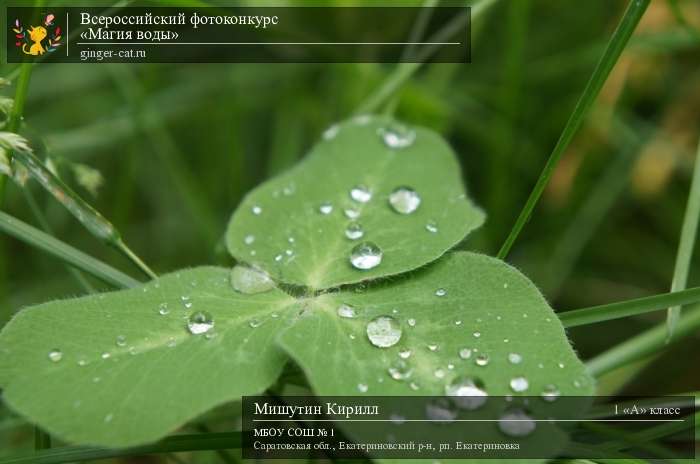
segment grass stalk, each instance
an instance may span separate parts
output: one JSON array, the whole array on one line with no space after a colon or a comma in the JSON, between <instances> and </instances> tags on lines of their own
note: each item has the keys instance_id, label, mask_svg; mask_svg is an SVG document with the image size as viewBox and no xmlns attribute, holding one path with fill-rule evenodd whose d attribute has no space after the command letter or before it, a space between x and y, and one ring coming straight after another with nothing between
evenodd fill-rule
<instances>
[{"instance_id":1,"label":"grass stalk","mask_svg":"<svg viewBox=\"0 0 700 464\"><path fill-rule=\"evenodd\" d=\"M131 277L55 238L5 213L0 211L0 230L38 249L42 250L83 271L109 284L119 288L127 288L137 286L142 283Z\"/></svg>"},{"instance_id":2,"label":"grass stalk","mask_svg":"<svg viewBox=\"0 0 700 464\"><path fill-rule=\"evenodd\" d=\"M670 305L677 306L700 302L700 287L690 289L613 303L559 313L558 315L564 326L568 328L611 320L650 312L666 308Z\"/></svg>"},{"instance_id":3,"label":"grass stalk","mask_svg":"<svg viewBox=\"0 0 700 464\"><path fill-rule=\"evenodd\" d=\"M682 226L671 287L671 292L682 290L686 287L689 270L696 238L697 234L698 222L700 219L700 144L699 142L693 171L693 175ZM681 306L673 306L668 308L667 319L667 335L670 340L672 336L680 314Z\"/></svg>"},{"instance_id":4,"label":"grass stalk","mask_svg":"<svg viewBox=\"0 0 700 464\"><path fill-rule=\"evenodd\" d=\"M45 432L41 429L35 425L34 431L35 435L35 450L42 450L51 448L51 439L50 435Z\"/></svg>"},{"instance_id":5,"label":"grass stalk","mask_svg":"<svg viewBox=\"0 0 700 464\"><path fill-rule=\"evenodd\" d=\"M620 56L651 0L630 0L623 16L607 45L605 50L584 89L537 181L515 223L497 255L499 259L504 259L508 254L518 236L529 219L560 159L580 127L613 68Z\"/></svg>"},{"instance_id":6,"label":"grass stalk","mask_svg":"<svg viewBox=\"0 0 700 464\"><path fill-rule=\"evenodd\" d=\"M596 377L606 373L626 364L656 353L667 344L666 325L662 323L598 355L586 363L589 372ZM687 310L679 319L672 342L677 342L688 336L695 334L700 327L700 307L696 307L691 310Z\"/></svg>"}]
</instances>

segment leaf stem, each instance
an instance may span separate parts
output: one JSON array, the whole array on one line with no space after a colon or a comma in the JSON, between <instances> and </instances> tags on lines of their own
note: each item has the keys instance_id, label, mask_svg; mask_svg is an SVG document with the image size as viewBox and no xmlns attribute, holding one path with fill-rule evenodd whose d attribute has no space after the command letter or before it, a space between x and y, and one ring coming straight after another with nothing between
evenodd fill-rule
<instances>
[{"instance_id":1,"label":"leaf stem","mask_svg":"<svg viewBox=\"0 0 700 464\"><path fill-rule=\"evenodd\" d=\"M560 159L580 127L613 68L620 56L651 0L630 0L623 16L607 45L605 50L584 89L536 183L514 225L496 256L500 259L504 259L508 254L518 236L530 217Z\"/></svg>"},{"instance_id":2,"label":"leaf stem","mask_svg":"<svg viewBox=\"0 0 700 464\"><path fill-rule=\"evenodd\" d=\"M586 363L588 371L594 376L598 377L628 363L645 357L654 353L666 345L666 325L662 323L598 355ZM685 337L696 333L700 325L700 307L685 312L679 319L676 328L673 342L677 342Z\"/></svg>"},{"instance_id":3,"label":"leaf stem","mask_svg":"<svg viewBox=\"0 0 700 464\"><path fill-rule=\"evenodd\" d=\"M558 315L563 325L567 328L596 323L660 310L672 305L677 306L700 302L700 286L689 289L629 300L558 313Z\"/></svg>"},{"instance_id":4,"label":"leaf stem","mask_svg":"<svg viewBox=\"0 0 700 464\"><path fill-rule=\"evenodd\" d=\"M694 167L692 180L687 202L685 214L683 221L671 287L671 291L683 290L686 286L691 261L697 233L698 223L700 219L700 143L699 141ZM667 319L667 335L669 339L673 336L674 329L680 315L681 306L673 306L668 308Z\"/></svg>"},{"instance_id":5,"label":"leaf stem","mask_svg":"<svg viewBox=\"0 0 700 464\"><path fill-rule=\"evenodd\" d=\"M5 213L0 211L0 231L3 231L28 244L44 251L66 262L71 265L88 273L111 285L120 288L127 288L140 285L140 282L102 262L49 235Z\"/></svg>"}]
</instances>

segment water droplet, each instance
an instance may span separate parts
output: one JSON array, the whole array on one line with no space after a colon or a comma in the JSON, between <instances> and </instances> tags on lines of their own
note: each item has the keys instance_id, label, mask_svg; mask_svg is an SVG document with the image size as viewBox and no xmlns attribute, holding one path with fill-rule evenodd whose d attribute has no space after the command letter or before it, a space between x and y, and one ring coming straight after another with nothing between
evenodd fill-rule
<instances>
[{"instance_id":1,"label":"water droplet","mask_svg":"<svg viewBox=\"0 0 700 464\"><path fill-rule=\"evenodd\" d=\"M356 269L365 270L373 269L381 263L383 255L382 250L377 245L372 242L364 242L357 245L352 249L350 257L350 262Z\"/></svg>"},{"instance_id":2,"label":"water droplet","mask_svg":"<svg viewBox=\"0 0 700 464\"><path fill-rule=\"evenodd\" d=\"M372 194L368 187L364 185L360 185L353 187L350 191L350 197L355 201L362 203L366 203L371 200Z\"/></svg>"},{"instance_id":3,"label":"water droplet","mask_svg":"<svg viewBox=\"0 0 700 464\"><path fill-rule=\"evenodd\" d=\"M447 294L447 290L443 288L439 288L435 291L435 295L439 297L442 297L446 295Z\"/></svg>"},{"instance_id":4,"label":"water droplet","mask_svg":"<svg viewBox=\"0 0 700 464\"><path fill-rule=\"evenodd\" d=\"M323 139L328 140L330 140L336 137L339 132L340 128L340 126L336 124L329 126L322 134Z\"/></svg>"},{"instance_id":5,"label":"water droplet","mask_svg":"<svg viewBox=\"0 0 700 464\"><path fill-rule=\"evenodd\" d=\"M453 323L458 326L462 324L462 321L461 320L457 320Z\"/></svg>"},{"instance_id":6,"label":"water droplet","mask_svg":"<svg viewBox=\"0 0 700 464\"><path fill-rule=\"evenodd\" d=\"M111 353L107 352L103 352L105 353L102 353L101 358L103 359L107 359L111 357Z\"/></svg>"},{"instance_id":7,"label":"water droplet","mask_svg":"<svg viewBox=\"0 0 700 464\"><path fill-rule=\"evenodd\" d=\"M58 349L53 349L48 353L48 357L50 361L54 362L58 362L62 360L63 356L63 353Z\"/></svg>"},{"instance_id":8,"label":"water droplet","mask_svg":"<svg viewBox=\"0 0 700 464\"><path fill-rule=\"evenodd\" d=\"M488 395L484 388L483 383L478 379L467 377L458 377L445 387L445 394L450 397L455 404L460 408L468 410L475 410L482 406L486 401Z\"/></svg>"},{"instance_id":9,"label":"water droplet","mask_svg":"<svg viewBox=\"0 0 700 464\"><path fill-rule=\"evenodd\" d=\"M438 350L439 346L436 344L428 344L427 346L429 350L430 351L434 352Z\"/></svg>"},{"instance_id":10,"label":"water droplet","mask_svg":"<svg viewBox=\"0 0 700 464\"><path fill-rule=\"evenodd\" d=\"M165 315L169 314L169 309L167 303L161 303L159 307L158 312L161 315Z\"/></svg>"},{"instance_id":11,"label":"water droplet","mask_svg":"<svg viewBox=\"0 0 700 464\"><path fill-rule=\"evenodd\" d=\"M346 227L345 234L348 239L354 240L358 240L364 236L364 231L361 225L356 222L352 222Z\"/></svg>"},{"instance_id":12,"label":"water droplet","mask_svg":"<svg viewBox=\"0 0 700 464\"><path fill-rule=\"evenodd\" d=\"M209 313L202 311L197 311L190 316L188 320L187 327L190 333L196 335L206 333L214 327L214 321L212 317Z\"/></svg>"},{"instance_id":13,"label":"water droplet","mask_svg":"<svg viewBox=\"0 0 700 464\"><path fill-rule=\"evenodd\" d=\"M357 219L360 215L359 211L357 209L351 208L347 208L345 209L344 210L344 215L349 219Z\"/></svg>"},{"instance_id":14,"label":"water droplet","mask_svg":"<svg viewBox=\"0 0 700 464\"><path fill-rule=\"evenodd\" d=\"M511 409L507 411L500 417L498 425L501 431L508 436L519 437L527 436L535 430L536 426L536 422L524 411L520 409Z\"/></svg>"},{"instance_id":15,"label":"water droplet","mask_svg":"<svg viewBox=\"0 0 700 464\"><path fill-rule=\"evenodd\" d=\"M110 423L113 419L113 415L114 414L110 413L105 416L104 421L106 423Z\"/></svg>"},{"instance_id":16,"label":"water droplet","mask_svg":"<svg viewBox=\"0 0 700 464\"><path fill-rule=\"evenodd\" d=\"M279 254L275 256L274 259L276 262L280 262L283 258L284 257L280 254Z\"/></svg>"},{"instance_id":17,"label":"water droplet","mask_svg":"<svg viewBox=\"0 0 700 464\"><path fill-rule=\"evenodd\" d=\"M432 421L439 422L451 422L457 417L458 413L446 398L438 398L431 401L426 404L426 417Z\"/></svg>"},{"instance_id":18,"label":"water droplet","mask_svg":"<svg viewBox=\"0 0 700 464\"><path fill-rule=\"evenodd\" d=\"M166 345L169 348L174 348L177 344L176 338L170 337Z\"/></svg>"},{"instance_id":19,"label":"water droplet","mask_svg":"<svg viewBox=\"0 0 700 464\"><path fill-rule=\"evenodd\" d=\"M385 348L395 345L400 340L402 333L399 323L393 318L389 316L380 316L369 322L366 329L367 336L372 344L378 347Z\"/></svg>"},{"instance_id":20,"label":"water droplet","mask_svg":"<svg viewBox=\"0 0 700 464\"><path fill-rule=\"evenodd\" d=\"M416 391L420 389L420 386L415 382L411 382L409 385L410 389Z\"/></svg>"},{"instance_id":21,"label":"water droplet","mask_svg":"<svg viewBox=\"0 0 700 464\"><path fill-rule=\"evenodd\" d=\"M462 359L468 359L471 357L472 351L471 349L467 348L461 348L459 352L459 357Z\"/></svg>"},{"instance_id":22,"label":"water droplet","mask_svg":"<svg viewBox=\"0 0 700 464\"><path fill-rule=\"evenodd\" d=\"M415 131L401 124L395 123L388 127L379 129L378 132L386 146L392 149L397 149L406 148L414 143L416 136Z\"/></svg>"},{"instance_id":23,"label":"water droplet","mask_svg":"<svg viewBox=\"0 0 700 464\"><path fill-rule=\"evenodd\" d=\"M358 315L354 307L346 304L341 304L337 309L337 313L340 317L347 318L354 318Z\"/></svg>"},{"instance_id":24,"label":"water droplet","mask_svg":"<svg viewBox=\"0 0 700 464\"><path fill-rule=\"evenodd\" d=\"M329 215L333 210L333 206L332 204L328 202L323 202L319 207L319 212L324 215Z\"/></svg>"},{"instance_id":25,"label":"water droplet","mask_svg":"<svg viewBox=\"0 0 700 464\"><path fill-rule=\"evenodd\" d=\"M512 364L520 364L522 361L522 357L520 354L516 353L509 353L508 356L508 361Z\"/></svg>"},{"instance_id":26,"label":"water droplet","mask_svg":"<svg viewBox=\"0 0 700 464\"><path fill-rule=\"evenodd\" d=\"M244 238L244 242L246 245L250 245L254 243L255 240L255 236L253 235L246 235Z\"/></svg>"},{"instance_id":27,"label":"water droplet","mask_svg":"<svg viewBox=\"0 0 700 464\"><path fill-rule=\"evenodd\" d=\"M558 367L562 369L565 367L564 363L560 363L562 362L558 363Z\"/></svg>"},{"instance_id":28,"label":"water droplet","mask_svg":"<svg viewBox=\"0 0 700 464\"><path fill-rule=\"evenodd\" d=\"M364 393L368 391L368 385L363 383L359 383L357 386L358 391L362 393Z\"/></svg>"},{"instance_id":29,"label":"water droplet","mask_svg":"<svg viewBox=\"0 0 700 464\"><path fill-rule=\"evenodd\" d=\"M402 186L395 189L389 196L389 202L392 208L397 212L401 214L411 214L418 208L421 202L421 198L416 191L409 187Z\"/></svg>"},{"instance_id":30,"label":"water droplet","mask_svg":"<svg viewBox=\"0 0 700 464\"><path fill-rule=\"evenodd\" d=\"M404 349L398 352L399 356L399 357L403 359L407 359L411 356L412 352L412 350L410 349Z\"/></svg>"},{"instance_id":31,"label":"water droplet","mask_svg":"<svg viewBox=\"0 0 700 464\"><path fill-rule=\"evenodd\" d=\"M259 215L262 213L262 209L260 206L256 205L255 205L253 206L252 206L251 210L254 215Z\"/></svg>"},{"instance_id":32,"label":"water droplet","mask_svg":"<svg viewBox=\"0 0 700 464\"><path fill-rule=\"evenodd\" d=\"M432 233L436 233L438 232L438 228L436 223L433 221L429 221L426 225L425 227L427 231Z\"/></svg>"},{"instance_id":33,"label":"water droplet","mask_svg":"<svg viewBox=\"0 0 700 464\"><path fill-rule=\"evenodd\" d=\"M77 366L83 367L87 365L89 363L84 359L80 359L77 364L79 365Z\"/></svg>"},{"instance_id":34,"label":"water droplet","mask_svg":"<svg viewBox=\"0 0 700 464\"><path fill-rule=\"evenodd\" d=\"M475 338L479 338L481 337L481 333L477 331L473 333L473 335Z\"/></svg>"},{"instance_id":35,"label":"water droplet","mask_svg":"<svg viewBox=\"0 0 700 464\"><path fill-rule=\"evenodd\" d=\"M416 320L414 318L410 318L407 320L407 324L411 327L415 327L416 324Z\"/></svg>"},{"instance_id":36,"label":"water droplet","mask_svg":"<svg viewBox=\"0 0 700 464\"><path fill-rule=\"evenodd\" d=\"M440 379L444 378L446 374L443 368L437 368L434 372L434 376L439 379Z\"/></svg>"},{"instance_id":37,"label":"water droplet","mask_svg":"<svg viewBox=\"0 0 700 464\"><path fill-rule=\"evenodd\" d=\"M489 356L483 353L478 355L475 358L475 363L479 366L487 366L489 362Z\"/></svg>"},{"instance_id":38,"label":"water droplet","mask_svg":"<svg viewBox=\"0 0 700 464\"><path fill-rule=\"evenodd\" d=\"M231 284L236 291L245 294L255 294L268 291L275 287L274 281L263 271L242 265L235 265L231 272Z\"/></svg>"},{"instance_id":39,"label":"water droplet","mask_svg":"<svg viewBox=\"0 0 700 464\"><path fill-rule=\"evenodd\" d=\"M255 318L249 320L248 325L252 328L256 328L263 324L262 323L261 321Z\"/></svg>"},{"instance_id":40,"label":"water droplet","mask_svg":"<svg viewBox=\"0 0 700 464\"><path fill-rule=\"evenodd\" d=\"M405 360L400 359L395 362L388 368L388 372L391 378L395 380L404 380L410 377L413 371L409 364Z\"/></svg>"},{"instance_id":41,"label":"water droplet","mask_svg":"<svg viewBox=\"0 0 700 464\"><path fill-rule=\"evenodd\" d=\"M524 377L521 376L510 379L510 388L515 392L523 392L527 390L529 386L529 381Z\"/></svg>"},{"instance_id":42,"label":"water droplet","mask_svg":"<svg viewBox=\"0 0 700 464\"><path fill-rule=\"evenodd\" d=\"M541 394L542 398L546 401L551 402L555 401L560 395L559 391L555 385L550 384L545 386Z\"/></svg>"},{"instance_id":43,"label":"water droplet","mask_svg":"<svg viewBox=\"0 0 700 464\"><path fill-rule=\"evenodd\" d=\"M122 347L126 345L126 337L122 335L120 335L116 337L116 344L118 347Z\"/></svg>"}]
</instances>

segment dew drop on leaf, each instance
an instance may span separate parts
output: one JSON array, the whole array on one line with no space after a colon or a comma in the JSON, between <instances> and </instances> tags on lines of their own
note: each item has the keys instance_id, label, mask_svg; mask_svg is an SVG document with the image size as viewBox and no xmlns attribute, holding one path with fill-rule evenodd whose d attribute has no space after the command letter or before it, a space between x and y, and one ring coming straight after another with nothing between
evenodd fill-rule
<instances>
[{"instance_id":1,"label":"dew drop on leaf","mask_svg":"<svg viewBox=\"0 0 700 464\"><path fill-rule=\"evenodd\" d=\"M371 200L372 194L368 187L364 185L360 185L353 187L350 191L350 197L355 201L361 203L366 203Z\"/></svg>"},{"instance_id":2,"label":"dew drop on leaf","mask_svg":"<svg viewBox=\"0 0 700 464\"><path fill-rule=\"evenodd\" d=\"M120 335L116 337L116 344L118 347L122 347L126 345L126 337L122 335Z\"/></svg>"},{"instance_id":3,"label":"dew drop on leaf","mask_svg":"<svg viewBox=\"0 0 700 464\"><path fill-rule=\"evenodd\" d=\"M356 309L353 306L345 304L341 304L337 309L337 313L340 317L347 318L355 318L357 315Z\"/></svg>"},{"instance_id":4,"label":"dew drop on leaf","mask_svg":"<svg viewBox=\"0 0 700 464\"><path fill-rule=\"evenodd\" d=\"M479 366L487 366L489 363L489 356L483 353L478 355L475 358L475 363Z\"/></svg>"},{"instance_id":5,"label":"dew drop on leaf","mask_svg":"<svg viewBox=\"0 0 700 464\"><path fill-rule=\"evenodd\" d=\"M486 401L487 393L484 388L483 384L480 379L469 377L457 377L445 387L445 394L460 408L468 410L474 410L482 406Z\"/></svg>"},{"instance_id":6,"label":"dew drop on leaf","mask_svg":"<svg viewBox=\"0 0 700 464\"><path fill-rule=\"evenodd\" d=\"M520 354L516 353L509 353L508 356L508 361L512 364L520 364L522 361L522 357Z\"/></svg>"},{"instance_id":7,"label":"dew drop on leaf","mask_svg":"<svg viewBox=\"0 0 700 464\"><path fill-rule=\"evenodd\" d=\"M386 348L395 345L400 339L402 335L402 331L399 323L393 318L389 316L379 316L368 323L367 326L366 331L368 338L373 345L382 348Z\"/></svg>"},{"instance_id":8,"label":"dew drop on leaf","mask_svg":"<svg viewBox=\"0 0 700 464\"><path fill-rule=\"evenodd\" d=\"M211 315L204 311L197 311L190 316L188 320L187 327L190 333L197 335L205 333L212 329L214 326L214 321Z\"/></svg>"},{"instance_id":9,"label":"dew drop on leaf","mask_svg":"<svg viewBox=\"0 0 700 464\"><path fill-rule=\"evenodd\" d=\"M345 231L345 235L348 239L353 240L358 240L364 236L364 230L360 224L356 222L351 222L347 227Z\"/></svg>"},{"instance_id":10,"label":"dew drop on leaf","mask_svg":"<svg viewBox=\"0 0 700 464\"><path fill-rule=\"evenodd\" d=\"M340 126L336 124L334 124L325 130L322 135L323 139L327 140L331 140L336 137L339 132L340 128Z\"/></svg>"},{"instance_id":11,"label":"dew drop on leaf","mask_svg":"<svg viewBox=\"0 0 700 464\"><path fill-rule=\"evenodd\" d=\"M438 231L438 227L435 221L429 221L426 225L425 227L427 231L433 233L437 233Z\"/></svg>"},{"instance_id":12,"label":"dew drop on leaf","mask_svg":"<svg viewBox=\"0 0 700 464\"><path fill-rule=\"evenodd\" d=\"M395 380L403 380L408 379L411 375L413 371L409 363L402 359L397 360L388 368L388 372L391 378Z\"/></svg>"},{"instance_id":13,"label":"dew drop on leaf","mask_svg":"<svg viewBox=\"0 0 700 464\"><path fill-rule=\"evenodd\" d=\"M439 297L442 297L446 295L447 294L447 290L443 288L439 288L435 291L435 295Z\"/></svg>"},{"instance_id":14,"label":"dew drop on leaf","mask_svg":"<svg viewBox=\"0 0 700 464\"><path fill-rule=\"evenodd\" d=\"M242 265L235 265L231 272L231 286L237 291L244 294L255 294L268 291L275 287L274 281L263 271Z\"/></svg>"},{"instance_id":15,"label":"dew drop on leaf","mask_svg":"<svg viewBox=\"0 0 700 464\"><path fill-rule=\"evenodd\" d=\"M525 377L519 376L511 379L510 382L510 388L515 392L523 392L527 390L529 386L528 380Z\"/></svg>"},{"instance_id":16,"label":"dew drop on leaf","mask_svg":"<svg viewBox=\"0 0 700 464\"><path fill-rule=\"evenodd\" d=\"M467 348L461 348L459 352L459 357L462 359L468 359L471 357L472 351L471 349Z\"/></svg>"},{"instance_id":17,"label":"dew drop on leaf","mask_svg":"<svg viewBox=\"0 0 700 464\"><path fill-rule=\"evenodd\" d=\"M319 212L324 215L328 215L332 213L333 209L333 205L332 204L328 202L323 202L319 207Z\"/></svg>"},{"instance_id":18,"label":"dew drop on leaf","mask_svg":"<svg viewBox=\"0 0 700 464\"><path fill-rule=\"evenodd\" d=\"M481 333L477 331L476 330L473 334L473 335L475 338L479 338L481 337Z\"/></svg>"},{"instance_id":19,"label":"dew drop on leaf","mask_svg":"<svg viewBox=\"0 0 700 464\"><path fill-rule=\"evenodd\" d=\"M429 420L437 422L448 422L452 421L456 418L458 413L454 407L444 398L436 398L426 404L426 415Z\"/></svg>"},{"instance_id":20,"label":"dew drop on leaf","mask_svg":"<svg viewBox=\"0 0 700 464\"><path fill-rule=\"evenodd\" d=\"M381 263L383 256L383 252L377 245L372 242L364 242L357 245L351 250L350 261L353 267L362 270L367 270L375 268Z\"/></svg>"},{"instance_id":21,"label":"dew drop on leaf","mask_svg":"<svg viewBox=\"0 0 700 464\"><path fill-rule=\"evenodd\" d=\"M250 245L254 243L255 239L255 236L250 234L244 237L244 242L246 245Z\"/></svg>"},{"instance_id":22,"label":"dew drop on leaf","mask_svg":"<svg viewBox=\"0 0 700 464\"><path fill-rule=\"evenodd\" d=\"M52 349L54 350L49 351L48 356L49 360L53 362L58 362L62 360L63 356L63 354L61 350L57 349Z\"/></svg>"},{"instance_id":23,"label":"dew drop on leaf","mask_svg":"<svg viewBox=\"0 0 700 464\"><path fill-rule=\"evenodd\" d=\"M437 368L434 372L434 376L439 379L440 379L444 378L446 374L443 368Z\"/></svg>"},{"instance_id":24,"label":"dew drop on leaf","mask_svg":"<svg viewBox=\"0 0 700 464\"><path fill-rule=\"evenodd\" d=\"M363 383L359 383L357 386L358 391L362 393L364 393L368 391L368 385Z\"/></svg>"},{"instance_id":25,"label":"dew drop on leaf","mask_svg":"<svg viewBox=\"0 0 700 464\"><path fill-rule=\"evenodd\" d=\"M555 385L549 384L544 387L541 395L544 400L550 402L554 401L559 397L560 393Z\"/></svg>"},{"instance_id":26,"label":"dew drop on leaf","mask_svg":"<svg viewBox=\"0 0 700 464\"><path fill-rule=\"evenodd\" d=\"M399 351L399 357L403 359L407 359L411 356L412 352L412 350L407 348Z\"/></svg>"},{"instance_id":27,"label":"dew drop on leaf","mask_svg":"<svg viewBox=\"0 0 700 464\"><path fill-rule=\"evenodd\" d=\"M345 209L344 210L344 215L349 219L356 219L358 218L360 214L358 210L353 208L347 208Z\"/></svg>"},{"instance_id":28,"label":"dew drop on leaf","mask_svg":"<svg viewBox=\"0 0 700 464\"><path fill-rule=\"evenodd\" d=\"M253 206L252 206L251 210L254 215L259 215L262 213L262 209L260 206L256 205L255 205Z\"/></svg>"},{"instance_id":29,"label":"dew drop on leaf","mask_svg":"<svg viewBox=\"0 0 700 464\"><path fill-rule=\"evenodd\" d=\"M410 318L407 320L407 324L411 327L415 327L416 325L416 320L414 318Z\"/></svg>"},{"instance_id":30,"label":"dew drop on leaf","mask_svg":"<svg viewBox=\"0 0 700 464\"><path fill-rule=\"evenodd\" d=\"M161 303L159 306L158 313L161 315L166 315L170 313L167 303Z\"/></svg>"},{"instance_id":31,"label":"dew drop on leaf","mask_svg":"<svg viewBox=\"0 0 700 464\"><path fill-rule=\"evenodd\" d=\"M416 136L415 131L401 124L395 123L388 127L379 129L378 133L386 146L392 149L399 149L409 147L415 140Z\"/></svg>"},{"instance_id":32,"label":"dew drop on leaf","mask_svg":"<svg viewBox=\"0 0 700 464\"><path fill-rule=\"evenodd\" d=\"M427 346L429 350L429 351L434 352L438 350L439 346L436 344L428 344Z\"/></svg>"},{"instance_id":33,"label":"dew drop on leaf","mask_svg":"<svg viewBox=\"0 0 700 464\"><path fill-rule=\"evenodd\" d=\"M256 328L263 324L262 323L259 319L253 318L248 323L248 325L252 328Z\"/></svg>"},{"instance_id":34,"label":"dew drop on leaf","mask_svg":"<svg viewBox=\"0 0 700 464\"><path fill-rule=\"evenodd\" d=\"M521 409L517 408L508 410L499 418L498 427L506 435L514 437L523 437L528 435L534 431L536 427L536 422Z\"/></svg>"},{"instance_id":35,"label":"dew drop on leaf","mask_svg":"<svg viewBox=\"0 0 700 464\"><path fill-rule=\"evenodd\" d=\"M389 202L392 208L397 212L401 214L410 214L417 210L421 202L421 198L415 190L409 187L401 186L392 191L389 197Z\"/></svg>"}]
</instances>

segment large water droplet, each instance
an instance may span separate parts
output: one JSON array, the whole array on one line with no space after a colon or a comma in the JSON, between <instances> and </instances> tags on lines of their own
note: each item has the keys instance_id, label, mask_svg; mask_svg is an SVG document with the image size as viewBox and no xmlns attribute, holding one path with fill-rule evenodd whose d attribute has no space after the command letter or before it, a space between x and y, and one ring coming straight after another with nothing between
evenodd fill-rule
<instances>
[{"instance_id":1,"label":"large water droplet","mask_svg":"<svg viewBox=\"0 0 700 464\"><path fill-rule=\"evenodd\" d=\"M364 236L364 230L360 224L356 222L352 222L346 227L345 234L348 239L354 240L358 240Z\"/></svg>"},{"instance_id":2,"label":"large water droplet","mask_svg":"<svg viewBox=\"0 0 700 464\"><path fill-rule=\"evenodd\" d=\"M364 242L357 245L351 250L350 261L353 267L362 270L368 270L374 268L380 264L382 260L383 254L382 250L377 245L372 242Z\"/></svg>"},{"instance_id":3,"label":"large water droplet","mask_svg":"<svg viewBox=\"0 0 700 464\"><path fill-rule=\"evenodd\" d=\"M388 368L388 372L391 378L395 380L404 380L410 377L413 371L409 363L402 359L398 359Z\"/></svg>"},{"instance_id":4,"label":"large water droplet","mask_svg":"<svg viewBox=\"0 0 700 464\"><path fill-rule=\"evenodd\" d=\"M510 380L510 385L511 389L515 392L523 392L527 390L529 386L528 380L525 377L519 376Z\"/></svg>"},{"instance_id":5,"label":"large water droplet","mask_svg":"<svg viewBox=\"0 0 700 464\"><path fill-rule=\"evenodd\" d=\"M501 431L508 436L519 437L527 436L535 430L536 426L536 422L524 411L520 409L510 409L503 414L499 419L498 427Z\"/></svg>"},{"instance_id":6,"label":"large water droplet","mask_svg":"<svg viewBox=\"0 0 700 464\"><path fill-rule=\"evenodd\" d=\"M486 401L488 395L483 386L483 383L478 379L467 377L458 377L445 387L445 394L453 399L451 400L459 407L468 410L474 410L482 406Z\"/></svg>"},{"instance_id":7,"label":"large water droplet","mask_svg":"<svg viewBox=\"0 0 700 464\"><path fill-rule=\"evenodd\" d=\"M350 197L354 200L360 203L366 203L371 200L372 194L368 187L364 185L360 185L353 187L350 191Z\"/></svg>"},{"instance_id":8,"label":"large water droplet","mask_svg":"<svg viewBox=\"0 0 700 464\"><path fill-rule=\"evenodd\" d=\"M333 210L333 206L332 204L328 202L323 202L319 207L319 212L324 215L329 215Z\"/></svg>"},{"instance_id":9,"label":"large water droplet","mask_svg":"<svg viewBox=\"0 0 700 464\"><path fill-rule=\"evenodd\" d=\"M386 146L393 149L400 149L412 145L416 137L415 131L401 124L395 123L388 127L379 129L378 132Z\"/></svg>"},{"instance_id":10,"label":"large water droplet","mask_svg":"<svg viewBox=\"0 0 700 464\"><path fill-rule=\"evenodd\" d=\"M214 327L214 321L212 317L209 313L202 311L197 311L190 316L188 320L187 327L190 333L196 335L206 333Z\"/></svg>"},{"instance_id":11,"label":"large water droplet","mask_svg":"<svg viewBox=\"0 0 700 464\"><path fill-rule=\"evenodd\" d=\"M401 339L402 331L399 322L389 316L380 316L369 322L366 329L367 336L372 344L378 347L384 348L393 346Z\"/></svg>"},{"instance_id":12,"label":"large water droplet","mask_svg":"<svg viewBox=\"0 0 700 464\"><path fill-rule=\"evenodd\" d=\"M268 291L275 287L275 283L264 271L241 265L235 265L231 272L231 285L238 292L246 294L255 294Z\"/></svg>"},{"instance_id":13,"label":"large water droplet","mask_svg":"<svg viewBox=\"0 0 700 464\"><path fill-rule=\"evenodd\" d=\"M347 318L354 318L358 315L354 307L346 304L341 304L337 309L337 313L340 317Z\"/></svg>"},{"instance_id":14,"label":"large water droplet","mask_svg":"<svg viewBox=\"0 0 700 464\"><path fill-rule=\"evenodd\" d=\"M48 353L48 357L50 361L54 362L58 362L62 360L63 356L63 354L61 350L57 349L53 349Z\"/></svg>"},{"instance_id":15,"label":"large water droplet","mask_svg":"<svg viewBox=\"0 0 700 464\"><path fill-rule=\"evenodd\" d=\"M402 186L395 189L389 196L389 202L392 208L397 212L401 214L411 214L418 208L421 202L421 198L416 191L409 187Z\"/></svg>"}]
</instances>

